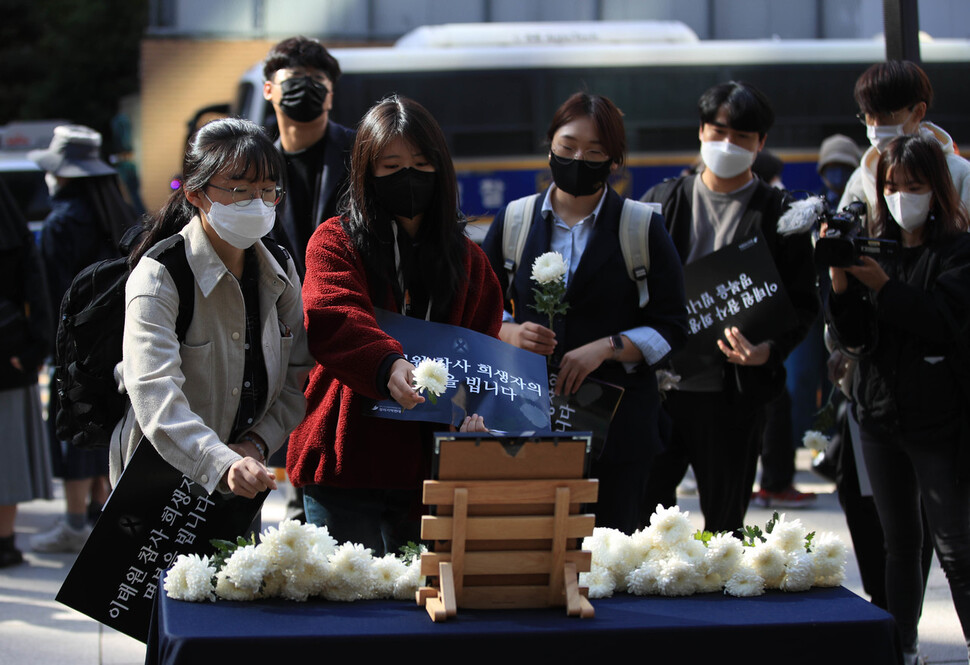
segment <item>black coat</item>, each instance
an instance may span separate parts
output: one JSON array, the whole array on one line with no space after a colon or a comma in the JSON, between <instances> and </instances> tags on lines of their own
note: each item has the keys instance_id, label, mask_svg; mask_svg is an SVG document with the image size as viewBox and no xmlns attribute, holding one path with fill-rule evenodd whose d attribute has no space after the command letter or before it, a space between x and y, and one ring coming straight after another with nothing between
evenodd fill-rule
<instances>
[{"instance_id":1,"label":"black coat","mask_svg":"<svg viewBox=\"0 0 970 665\"><path fill-rule=\"evenodd\" d=\"M324 163L315 189L316 199L313 204L313 213L312 228L314 229L328 219L337 215L340 195L344 192L348 177L350 160L350 153L357 132L332 121L328 121L325 137ZM284 202L280 207L272 236L277 242L285 247L293 258L302 281L305 274L306 246L298 247L295 239L300 238L293 209ZM277 139L276 146L281 149L281 143Z\"/></svg>"},{"instance_id":2,"label":"black coat","mask_svg":"<svg viewBox=\"0 0 970 665\"><path fill-rule=\"evenodd\" d=\"M557 315L553 326L558 342L553 360L557 361L565 353L589 342L641 326L649 326L656 330L675 352L684 345L687 337L686 312L682 268L670 239L664 231L662 218L654 214L650 225L649 246L651 259L648 280L650 299L646 307L640 309L637 286L627 274L618 235L623 198L610 188L580 262L569 283L565 298L570 307L565 315ZM642 446L641 452L653 454L659 448L659 438L648 436L647 427L656 428L656 420L649 424L650 415L659 409L659 397L654 370L643 362L634 373L627 373L619 363L607 361L592 373L591 377L627 388L611 426L607 446L608 454L629 458L638 456L634 446ZM505 210L499 211L483 243L483 248L506 294L506 310L514 312L516 322L532 321L548 326L548 318L534 310L531 275L533 260L550 249L551 222L541 216L541 197L536 207L520 263L517 267L510 294L502 253L502 238Z\"/></svg>"},{"instance_id":3,"label":"black coat","mask_svg":"<svg viewBox=\"0 0 970 665\"><path fill-rule=\"evenodd\" d=\"M0 301L6 313L18 312L23 314L22 323L16 324L15 340L0 350L0 391L31 385L37 382L37 369L50 352L54 327L44 274L32 234L4 187L0 185L0 275ZM24 371L17 370L10 362L10 357L18 357Z\"/></svg>"},{"instance_id":4,"label":"black coat","mask_svg":"<svg viewBox=\"0 0 970 665\"><path fill-rule=\"evenodd\" d=\"M785 381L784 360L805 336L818 314L819 308L811 243L807 233L784 236L777 233L777 221L788 208L791 200L787 193L757 180L755 189L734 236L738 239L746 237L760 229L796 314L796 320L785 332L771 341L771 354L768 362L762 367L743 367L718 359L725 364L725 390L752 404L766 403L782 390ZM689 175L661 183L648 190L640 200L661 203L668 230L682 262L686 260L691 247L692 205L693 189L697 176Z\"/></svg>"},{"instance_id":5,"label":"black coat","mask_svg":"<svg viewBox=\"0 0 970 665\"><path fill-rule=\"evenodd\" d=\"M849 276L850 288L844 293L830 296L827 315L842 345L862 349L854 389L856 415L862 425L882 431L925 432L937 431L962 420L970 397L970 274L970 235L960 235L913 248L902 248L897 260L879 261L890 279L877 294L873 294L853 277Z\"/></svg>"}]
</instances>

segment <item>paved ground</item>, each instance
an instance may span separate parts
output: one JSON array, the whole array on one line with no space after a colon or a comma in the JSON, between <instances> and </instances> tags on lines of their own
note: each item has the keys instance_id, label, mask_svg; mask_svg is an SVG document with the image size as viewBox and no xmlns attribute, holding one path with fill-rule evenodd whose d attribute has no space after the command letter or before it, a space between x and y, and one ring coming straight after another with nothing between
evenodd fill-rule
<instances>
[{"instance_id":1,"label":"paved ground","mask_svg":"<svg viewBox=\"0 0 970 665\"><path fill-rule=\"evenodd\" d=\"M22 505L18 518L17 535L18 545L26 552L27 564L10 569L0 569L0 662L7 665L90 664L126 665L144 662L145 646L135 640L107 628L52 600L73 562L74 555L34 554L27 551L29 536L50 527L64 509L63 499L51 501L37 501ZM920 629L923 652L932 664L967 663L966 650L945 579L937 564L931 575ZM807 469L807 459L803 454L799 459L799 473L796 481L800 489L824 493L814 508L789 512L789 516L797 516L812 530L837 532L847 544L851 544L842 514L831 486L822 482ZM273 492L264 509L263 526L280 521L284 512L279 492ZM846 586L857 594L862 592L855 560L850 558ZM681 504L700 527L701 523L696 497L682 496ZM752 508L746 523L763 524L770 516L770 511Z\"/></svg>"}]
</instances>

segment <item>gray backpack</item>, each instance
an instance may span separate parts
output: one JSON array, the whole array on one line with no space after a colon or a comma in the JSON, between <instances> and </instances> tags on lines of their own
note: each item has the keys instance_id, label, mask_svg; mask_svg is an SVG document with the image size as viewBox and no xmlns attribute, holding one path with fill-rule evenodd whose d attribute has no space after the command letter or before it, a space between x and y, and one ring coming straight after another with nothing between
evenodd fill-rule
<instances>
[{"instance_id":1,"label":"gray backpack","mask_svg":"<svg viewBox=\"0 0 970 665\"><path fill-rule=\"evenodd\" d=\"M649 243L649 230L650 220L654 212L660 215L662 209L660 203L645 203L625 198L621 215L619 229L619 241L629 277L637 284L639 295L639 308L645 307L649 301L647 278L650 266ZM507 206L505 211L502 244L504 267L508 275L508 285L511 287L516 269L520 262L533 217L536 204L544 194L540 193L512 201Z\"/></svg>"}]
</instances>

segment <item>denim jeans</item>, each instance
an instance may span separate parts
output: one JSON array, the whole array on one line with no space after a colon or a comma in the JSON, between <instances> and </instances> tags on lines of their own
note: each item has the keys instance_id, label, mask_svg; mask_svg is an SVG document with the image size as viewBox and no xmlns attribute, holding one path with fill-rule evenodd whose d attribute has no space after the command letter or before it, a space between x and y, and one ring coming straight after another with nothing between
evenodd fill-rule
<instances>
[{"instance_id":1,"label":"denim jeans","mask_svg":"<svg viewBox=\"0 0 970 665\"><path fill-rule=\"evenodd\" d=\"M420 535L421 495L419 490L350 488L328 487L316 485L304 486L304 506L308 523L327 527L330 534L340 545L346 542L359 543L372 550L374 557L380 557L387 553L399 554L398 550L410 541L418 543Z\"/></svg>"}]
</instances>

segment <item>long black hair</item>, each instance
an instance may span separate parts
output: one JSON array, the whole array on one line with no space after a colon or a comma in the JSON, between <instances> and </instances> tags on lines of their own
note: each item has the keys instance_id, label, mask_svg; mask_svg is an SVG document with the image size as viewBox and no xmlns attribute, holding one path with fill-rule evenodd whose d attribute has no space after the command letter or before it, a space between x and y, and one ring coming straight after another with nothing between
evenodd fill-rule
<instances>
[{"instance_id":1,"label":"long black hair","mask_svg":"<svg viewBox=\"0 0 970 665\"><path fill-rule=\"evenodd\" d=\"M361 120L352 152L349 189L343 201L342 224L362 259L367 270L372 302L381 303L385 299L390 277L382 248L393 242L390 227L391 215L380 207L374 187L374 167L381 155L394 140L401 138L419 150L435 169L434 195L421 220L417 258L422 281L432 300L432 315L437 321L446 319L453 298L466 279L464 262L467 250L458 203L457 180L451 157L442 131L430 113L419 103L405 97L391 96L374 105Z\"/></svg>"},{"instance_id":2,"label":"long black hair","mask_svg":"<svg viewBox=\"0 0 970 665\"><path fill-rule=\"evenodd\" d=\"M197 209L188 201L185 192L203 190L215 175L222 173L229 179L240 179L248 177L253 181L270 180L282 186L286 168L281 153L273 144L260 126L250 121L236 118L226 118L212 121L200 128L189 141L183 160L181 187L173 192L164 206L156 213L147 218L144 232L129 255L129 265L133 267L145 252L158 242L179 232L197 213Z\"/></svg>"},{"instance_id":3,"label":"long black hair","mask_svg":"<svg viewBox=\"0 0 970 665\"><path fill-rule=\"evenodd\" d=\"M870 231L874 236L900 241L901 235L900 227L893 220L883 195L889 169L901 170L913 178L930 185L932 194L930 216L926 222L923 243L958 235L968 230L968 214L956 191L942 148L935 139L918 135L907 135L895 138L881 154L878 162L876 178L876 203Z\"/></svg>"}]
</instances>

